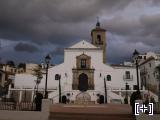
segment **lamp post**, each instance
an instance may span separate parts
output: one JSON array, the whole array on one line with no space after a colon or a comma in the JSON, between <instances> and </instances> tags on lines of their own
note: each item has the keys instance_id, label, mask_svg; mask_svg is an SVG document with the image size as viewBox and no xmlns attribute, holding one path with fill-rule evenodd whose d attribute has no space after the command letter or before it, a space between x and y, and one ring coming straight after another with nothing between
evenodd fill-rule
<instances>
[{"instance_id":1,"label":"lamp post","mask_svg":"<svg viewBox=\"0 0 160 120\"><path fill-rule=\"evenodd\" d=\"M137 79L137 91L139 91L139 78L138 65L138 59L139 53L136 49L133 54L134 59L135 57L136 63L136 67Z\"/></svg>"},{"instance_id":2,"label":"lamp post","mask_svg":"<svg viewBox=\"0 0 160 120\"><path fill-rule=\"evenodd\" d=\"M105 102L107 105L107 93L106 80L104 76L104 83L105 95Z\"/></svg>"},{"instance_id":3,"label":"lamp post","mask_svg":"<svg viewBox=\"0 0 160 120\"><path fill-rule=\"evenodd\" d=\"M44 98L47 99L48 97L47 87L48 73L49 64L51 59L50 55L48 55L45 57L46 67L46 75L45 88L45 94Z\"/></svg>"},{"instance_id":4,"label":"lamp post","mask_svg":"<svg viewBox=\"0 0 160 120\"><path fill-rule=\"evenodd\" d=\"M61 75L59 75L59 103L61 103Z\"/></svg>"},{"instance_id":5,"label":"lamp post","mask_svg":"<svg viewBox=\"0 0 160 120\"><path fill-rule=\"evenodd\" d=\"M128 83L126 81L126 88L125 86L126 90L126 93L124 102L126 103L124 104L128 104L128 90L127 92L128 88Z\"/></svg>"},{"instance_id":6,"label":"lamp post","mask_svg":"<svg viewBox=\"0 0 160 120\"><path fill-rule=\"evenodd\" d=\"M59 103L63 102L61 100L61 75L60 74L56 74L55 76L55 80L58 80L59 82Z\"/></svg>"}]
</instances>

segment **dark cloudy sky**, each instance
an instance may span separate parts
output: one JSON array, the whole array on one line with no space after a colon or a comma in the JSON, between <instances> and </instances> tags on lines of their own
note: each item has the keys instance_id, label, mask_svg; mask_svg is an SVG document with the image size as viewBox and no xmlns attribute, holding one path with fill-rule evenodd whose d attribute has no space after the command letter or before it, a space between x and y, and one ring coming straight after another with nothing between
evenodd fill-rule
<instances>
[{"instance_id":1,"label":"dark cloudy sky","mask_svg":"<svg viewBox=\"0 0 160 120\"><path fill-rule=\"evenodd\" d=\"M0 43L1 41L0 55L1 61L13 60L17 62L42 62L45 55L51 53L53 58L52 63L58 64L63 61L63 49L83 39L91 41L90 32L95 26L96 22L96 17L99 16L101 24L103 28L107 29L107 57L109 63L119 63L126 60L129 60L135 48L142 52L153 51L160 52L160 0L0 0Z\"/></svg>"}]
</instances>

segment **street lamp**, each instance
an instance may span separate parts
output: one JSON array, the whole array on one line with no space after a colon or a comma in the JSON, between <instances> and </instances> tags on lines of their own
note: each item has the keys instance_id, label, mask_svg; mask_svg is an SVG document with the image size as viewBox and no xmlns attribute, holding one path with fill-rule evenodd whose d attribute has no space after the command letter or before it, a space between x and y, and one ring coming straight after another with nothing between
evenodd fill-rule
<instances>
[{"instance_id":1,"label":"street lamp","mask_svg":"<svg viewBox=\"0 0 160 120\"><path fill-rule=\"evenodd\" d=\"M46 76L45 89L45 94L44 98L47 99L48 97L47 87L48 73L49 64L51 59L50 55L48 55L45 57L46 67Z\"/></svg>"},{"instance_id":2,"label":"street lamp","mask_svg":"<svg viewBox=\"0 0 160 120\"><path fill-rule=\"evenodd\" d=\"M136 62L136 66L137 78L137 89L139 92L139 77L138 68L138 64L139 52L135 49L134 53L133 54L134 59L135 57Z\"/></svg>"},{"instance_id":3,"label":"street lamp","mask_svg":"<svg viewBox=\"0 0 160 120\"><path fill-rule=\"evenodd\" d=\"M125 104L128 104L128 91L127 93L128 87L128 83L126 81L126 90L125 101L124 99Z\"/></svg>"},{"instance_id":4,"label":"street lamp","mask_svg":"<svg viewBox=\"0 0 160 120\"><path fill-rule=\"evenodd\" d=\"M61 75L60 74L56 74L55 76L55 80L59 80L59 103L61 103Z\"/></svg>"},{"instance_id":5,"label":"street lamp","mask_svg":"<svg viewBox=\"0 0 160 120\"><path fill-rule=\"evenodd\" d=\"M107 93L106 80L104 76L104 82L105 94L105 102L107 105Z\"/></svg>"}]
</instances>

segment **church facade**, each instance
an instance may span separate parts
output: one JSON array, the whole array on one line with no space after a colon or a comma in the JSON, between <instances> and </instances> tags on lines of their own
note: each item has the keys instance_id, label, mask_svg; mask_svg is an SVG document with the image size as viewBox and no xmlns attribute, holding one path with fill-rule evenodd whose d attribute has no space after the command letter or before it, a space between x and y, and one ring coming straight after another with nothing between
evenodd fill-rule
<instances>
[{"instance_id":1,"label":"church facade","mask_svg":"<svg viewBox=\"0 0 160 120\"><path fill-rule=\"evenodd\" d=\"M82 103L92 103L97 104L99 103L119 101L123 103L125 97L129 98L130 94L136 89L137 81L136 67L129 65L110 65L106 63L106 48L107 44L106 37L106 30L101 27L99 22L97 22L96 26L91 32L92 41L90 42L83 40L72 46L64 49L64 62L58 65L52 66L54 67L49 68L48 73L48 82L47 86L48 90L48 97L54 101L54 103L59 103L59 94L61 95L61 101L71 103L77 104ZM22 90L26 87L28 89L32 89L32 93L31 97L33 101L33 91L34 85L35 76L31 75L21 74L17 74L15 78L15 87ZM43 92L45 84L45 74L39 85L39 90ZM57 81L57 75L61 76L59 82L59 78ZM61 92L59 93L59 87ZM21 100L21 98L18 99ZM18 95L21 96L23 95Z\"/></svg>"}]
</instances>

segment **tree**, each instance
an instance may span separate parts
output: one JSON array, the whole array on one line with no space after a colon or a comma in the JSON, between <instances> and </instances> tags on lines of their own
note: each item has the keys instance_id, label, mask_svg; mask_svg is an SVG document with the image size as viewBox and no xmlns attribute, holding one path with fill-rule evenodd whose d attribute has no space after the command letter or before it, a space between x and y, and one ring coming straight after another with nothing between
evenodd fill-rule
<instances>
[{"instance_id":1,"label":"tree","mask_svg":"<svg viewBox=\"0 0 160 120\"><path fill-rule=\"evenodd\" d=\"M37 88L37 92L38 90L38 85L40 84L41 80L43 77L42 69L41 65L38 65L38 67L34 69L34 71L33 75L37 77L37 79L35 81Z\"/></svg>"},{"instance_id":2,"label":"tree","mask_svg":"<svg viewBox=\"0 0 160 120\"><path fill-rule=\"evenodd\" d=\"M15 67L15 65L14 61L10 60L6 62L6 64L12 67Z\"/></svg>"},{"instance_id":3,"label":"tree","mask_svg":"<svg viewBox=\"0 0 160 120\"><path fill-rule=\"evenodd\" d=\"M24 63L19 63L18 68L22 68L25 69L26 68L26 64Z\"/></svg>"},{"instance_id":4,"label":"tree","mask_svg":"<svg viewBox=\"0 0 160 120\"><path fill-rule=\"evenodd\" d=\"M155 69L156 76L159 83L159 87L158 96L158 100L160 103L160 63Z\"/></svg>"}]
</instances>

